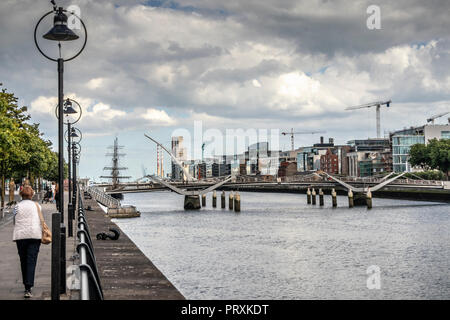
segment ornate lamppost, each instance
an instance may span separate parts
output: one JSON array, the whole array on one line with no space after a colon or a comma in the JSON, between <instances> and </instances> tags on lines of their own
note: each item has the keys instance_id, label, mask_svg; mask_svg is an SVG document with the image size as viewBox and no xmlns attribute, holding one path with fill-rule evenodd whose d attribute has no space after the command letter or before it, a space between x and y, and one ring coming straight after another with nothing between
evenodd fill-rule
<instances>
[{"instance_id":1,"label":"ornate lamppost","mask_svg":"<svg viewBox=\"0 0 450 320\"><path fill-rule=\"evenodd\" d=\"M76 123L80 120L82 113L82 109L80 105L77 101L73 99L68 98L64 100L64 124L67 125L67 129L65 132L64 137L67 143L68 159L68 191L69 195L68 212L68 237L73 237L73 223L74 207L75 205L72 198L72 186L71 163L72 159L71 154L71 142L72 138L75 139L79 136L72 129L72 125ZM55 113L58 119L58 106L56 106Z\"/></svg>"},{"instance_id":2,"label":"ornate lamppost","mask_svg":"<svg viewBox=\"0 0 450 320\"><path fill-rule=\"evenodd\" d=\"M34 32L34 38L35 44L40 53L46 58L57 63L58 79L58 110L57 114L62 115L64 110L63 105L63 81L64 63L72 60L78 56L84 49L87 41L87 31L84 23L81 18L74 13L68 11L62 7L57 7L54 0L52 0L53 9L42 16L36 25ZM52 215L52 231L53 235L52 248L52 268L51 275L52 287L51 294L52 300L59 300L59 294L66 292L65 265L65 237L64 214L64 147L63 134L64 128L63 117L59 116L58 127L58 176L59 192L57 202L58 202L59 212ZM80 37L72 31L68 26L68 18L67 14L74 15L80 21L84 31L85 37L84 42L80 50L75 54L68 58L63 58L61 54L61 42L72 41L76 40ZM39 44L37 34L38 27L49 15L53 14L53 27L46 33L42 36L44 39L57 42L58 46L59 57L55 58L51 57L44 52Z\"/></svg>"}]
</instances>

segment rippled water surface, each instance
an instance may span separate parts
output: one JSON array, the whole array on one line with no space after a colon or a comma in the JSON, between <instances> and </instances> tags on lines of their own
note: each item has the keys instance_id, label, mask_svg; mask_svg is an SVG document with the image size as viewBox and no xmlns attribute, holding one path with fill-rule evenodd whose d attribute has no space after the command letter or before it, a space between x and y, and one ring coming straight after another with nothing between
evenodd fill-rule
<instances>
[{"instance_id":1,"label":"rippled water surface","mask_svg":"<svg viewBox=\"0 0 450 320\"><path fill-rule=\"evenodd\" d=\"M210 193L207 198L207 207L197 211L183 211L183 196L168 192L126 194L123 203L136 205L141 212L141 218L114 220L122 229L180 291L188 299L450 299L450 206L445 204L383 199L374 199L373 210L368 210L364 207L346 208L347 201L346 197L338 197L338 209L331 208L331 198L326 196L324 208L306 204L306 194L241 193L241 212L237 214L229 210L227 193L227 209L220 209L220 195L217 200L219 208L212 209ZM373 265L380 267L380 289L367 289L367 268Z\"/></svg>"}]
</instances>

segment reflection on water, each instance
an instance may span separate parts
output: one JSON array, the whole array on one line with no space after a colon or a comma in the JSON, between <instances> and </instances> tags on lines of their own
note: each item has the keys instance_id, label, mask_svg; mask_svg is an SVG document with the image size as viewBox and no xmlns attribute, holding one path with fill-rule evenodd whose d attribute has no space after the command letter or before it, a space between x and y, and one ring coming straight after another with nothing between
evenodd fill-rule
<instances>
[{"instance_id":1,"label":"reflection on water","mask_svg":"<svg viewBox=\"0 0 450 320\"><path fill-rule=\"evenodd\" d=\"M189 299L450 299L450 205L442 204L373 198L373 210L368 210L364 207L347 208L347 197L338 197L338 208L331 208L331 197L325 196L325 207L306 205L306 196L301 194L241 193L241 213L220 208L220 192L217 201L219 208L212 209L210 193L207 198L207 207L198 211L183 211L183 197L169 192L155 192L138 194L126 194L123 203L136 205L141 212L141 218L114 220L180 291ZM381 289L367 289L367 268L373 264L380 268Z\"/></svg>"}]
</instances>

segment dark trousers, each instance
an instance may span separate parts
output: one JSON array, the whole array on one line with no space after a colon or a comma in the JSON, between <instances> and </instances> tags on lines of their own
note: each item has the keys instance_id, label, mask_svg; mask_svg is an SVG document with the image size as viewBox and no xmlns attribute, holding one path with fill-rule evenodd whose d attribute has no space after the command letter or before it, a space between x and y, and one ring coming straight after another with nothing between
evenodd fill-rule
<instances>
[{"instance_id":1,"label":"dark trousers","mask_svg":"<svg viewBox=\"0 0 450 320\"><path fill-rule=\"evenodd\" d=\"M17 240L16 243L21 264L22 277L25 290L30 290L34 285L35 270L41 241L40 239L23 239L21 240Z\"/></svg>"}]
</instances>

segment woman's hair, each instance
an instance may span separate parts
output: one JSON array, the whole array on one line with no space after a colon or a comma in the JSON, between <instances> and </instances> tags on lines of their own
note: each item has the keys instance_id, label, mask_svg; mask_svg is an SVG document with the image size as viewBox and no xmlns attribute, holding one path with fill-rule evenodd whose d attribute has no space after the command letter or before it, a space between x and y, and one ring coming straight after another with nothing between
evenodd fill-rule
<instances>
[{"instance_id":1,"label":"woman's hair","mask_svg":"<svg viewBox=\"0 0 450 320\"><path fill-rule=\"evenodd\" d=\"M27 200L31 200L34 194L34 191L31 186L24 186L20 194L22 198Z\"/></svg>"}]
</instances>

